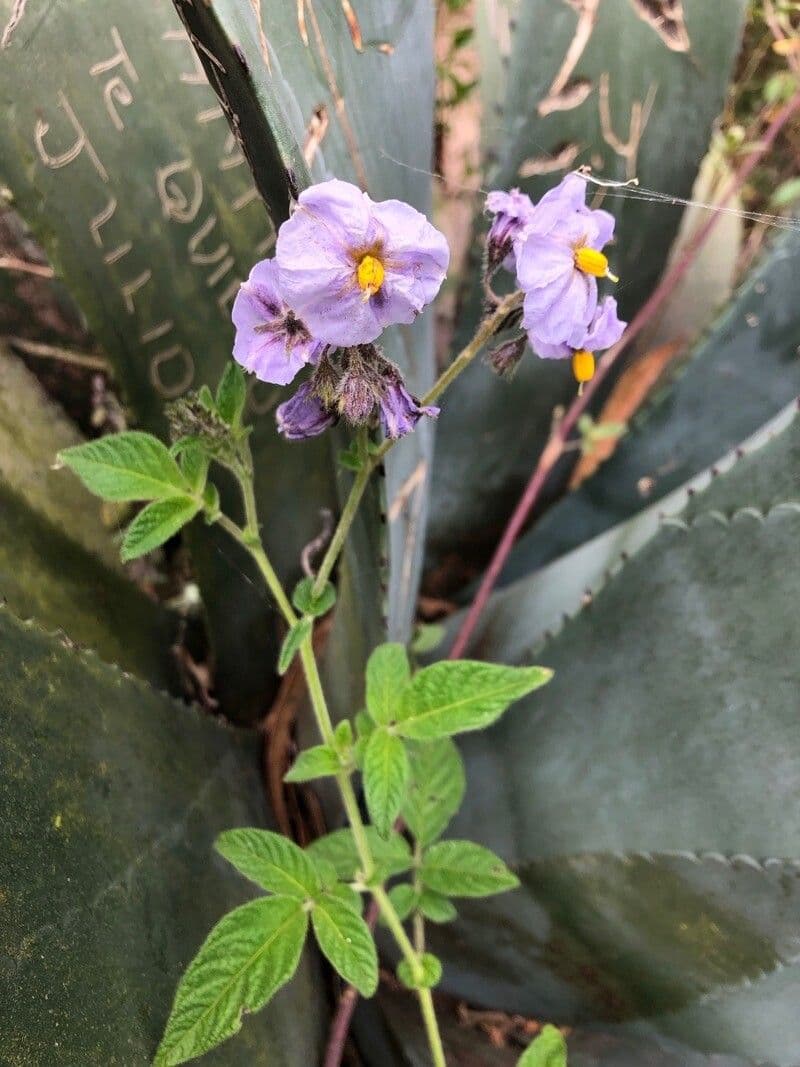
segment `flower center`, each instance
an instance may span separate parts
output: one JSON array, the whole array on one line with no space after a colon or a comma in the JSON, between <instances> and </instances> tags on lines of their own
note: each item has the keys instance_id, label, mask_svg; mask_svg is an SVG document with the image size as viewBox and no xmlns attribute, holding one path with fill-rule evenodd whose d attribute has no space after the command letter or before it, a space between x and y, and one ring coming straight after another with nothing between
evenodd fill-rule
<instances>
[{"instance_id":1,"label":"flower center","mask_svg":"<svg viewBox=\"0 0 800 1067\"><path fill-rule=\"evenodd\" d=\"M589 381L593 378L595 371L595 358L592 352L582 349L574 352L572 359L572 368L574 376L578 383L583 384Z\"/></svg>"},{"instance_id":2,"label":"flower center","mask_svg":"<svg viewBox=\"0 0 800 1067\"><path fill-rule=\"evenodd\" d=\"M582 246L575 249L574 260L577 268L583 272L599 278L607 278L616 283L619 279L609 272L607 258L603 253L588 246Z\"/></svg>"},{"instance_id":3,"label":"flower center","mask_svg":"<svg viewBox=\"0 0 800 1067\"><path fill-rule=\"evenodd\" d=\"M384 281L385 273L384 267L380 260L368 253L360 261L357 270L357 278L358 284L364 294L365 300L379 291Z\"/></svg>"}]
</instances>

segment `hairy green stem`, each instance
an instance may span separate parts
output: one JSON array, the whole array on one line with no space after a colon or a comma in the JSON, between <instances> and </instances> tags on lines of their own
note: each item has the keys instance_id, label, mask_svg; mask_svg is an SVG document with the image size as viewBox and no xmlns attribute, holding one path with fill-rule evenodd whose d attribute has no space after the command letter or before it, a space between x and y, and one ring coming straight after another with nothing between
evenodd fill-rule
<instances>
[{"instance_id":1,"label":"hairy green stem","mask_svg":"<svg viewBox=\"0 0 800 1067\"><path fill-rule=\"evenodd\" d=\"M363 443L367 440L366 432L360 431L359 454L362 461L323 560L318 570L313 589L314 596L321 595L339 556L357 512L371 475L397 441L390 439L385 440L382 445L370 454ZM433 386L422 398L420 402L424 407L433 404L449 386L473 361L485 345L502 327L509 315L521 306L523 298L522 291L516 291L501 300L495 309L482 322L472 339L441 374Z\"/></svg>"},{"instance_id":2,"label":"hairy green stem","mask_svg":"<svg viewBox=\"0 0 800 1067\"><path fill-rule=\"evenodd\" d=\"M288 625L292 626L298 621L297 617L261 541L254 503L250 506L245 484L253 482L243 472L237 472L245 501L246 525L243 529L224 514L217 515L216 521L227 533L251 553ZM369 884L374 878L376 867L350 775L343 771L336 775L337 784L361 863L364 881ZM334 744L334 730L313 648L310 634L300 646L300 657L318 730L325 744ZM390 899L382 885L370 885L370 890L380 910L415 978L422 977L421 956L409 939ZM433 1060L434 1067L447 1067L430 989L416 989Z\"/></svg>"},{"instance_id":3,"label":"hairy green stem","mask_svg":"<svg viewBox=\"0 0 800 1067\"><path fill-rule=\"evenodd\" d=\"M424 917L420 909L416 908L413 915L412 924L414 939L414 945L417 952L421 954L425 952L425 940ZM419 841L415 840L414 848L413 889L418 899L422 889L421 868L423 856L423 850Z\"/></svg>"}]
</instances>

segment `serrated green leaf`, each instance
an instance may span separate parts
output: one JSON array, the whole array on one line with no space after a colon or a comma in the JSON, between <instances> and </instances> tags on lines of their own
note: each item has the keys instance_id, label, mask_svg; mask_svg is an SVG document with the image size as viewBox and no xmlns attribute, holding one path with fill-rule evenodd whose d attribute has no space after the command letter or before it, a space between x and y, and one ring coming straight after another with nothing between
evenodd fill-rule
<instances>
[{"instance_id":1,"label":"serrated green leaf","mask_svg":"<svg viewBox=\"0 0 800 1067\"><path fill-rule=\"evenodd\" d=\"M429 845L441 835L460 806L463 799L466 783L463 761L457 747L451 739L443 738L432 742L420 742L410 747L410 777L405 799L401 811L403 818L416 839L424 846Z\"/></svg>"},{"instance_id":2,"label":"serrated green leaf","mask_svg":"<svg viewBox=\"0 0 800 1067\"><path fill-rule=\"evenodd\" d=\"M300 647L313 630L313 620L309 617L303 616L287 632L281 646L278 662L278 673L283 676L291 664Z\"/></svg>"},{"instance_id":3,"label":"serrated green leaf","mask_svg":"<svg viewBox=\"0 0 800 1067\"><path fill-rule=\"evenodd\" d=\"M409 917L416 907L417 901L417 895L413 886L409 883L401 883L394 886L390 889L388 894L392 904L400 920L403 921Z\"/></svg>"},{"instance_id":4,"label":"serrated green leaf","mask_svg":"<svg viewBox=\"0 0 800 1067\"><path fill-rule=\"evenodd\" d=\"M360 893L344 883L335 883L327 890L326 895L334 898L346 907L361 916L363 909L363 899Z\"/></svg>"},{"instance_id":5,"label":"serrated green leaf","mask_svg":"<svg viewBox=\"0 0 800 1067\"><path fill-rule=\"evenodd\" d=\"M183 447L180 451L180 468L185 479L194 494L202 494L206 483L210 461L209 456L199 441L187 439ZM170 450L174 456L174 450Z\"/></svg>"},{"instance_id":6,"label":"serrated green leaf","mask_svg":"<svg viewBox=\"0 0 800 1067\"><path fill-rule=\"evenodd\" d=\"M378 978L378 961L374 938L362 917L338 898L328 894L319 899L312 911L312 923L319 947L336 971L365 997L371 997L377 988Z\"/></svg>"},{"instance_id":7,"label":"serrated green leaf","mask_svg":"<svg viewBox=\"0 0 800 1067\"><path fill-rule=\"evenodd\" d=\"M180 495L153 501L140 511L126 530L121 547L121 557L124 562L128 562L158 547L163 544L191 521L201 509L201 504L193 497Z\"/></svg>"},{"instance_id":8,"label":"serrated green leaf","mask_svg":"<svg viewBox=\"0 0 800 1067\"><path fill-rule=\"evenodd\" d=\"M425 886L445 896L464 897L482 897L514 889L519 885L519 881L500 858L484 847L468 841L446 840L432 845L424 855L420 876Z\"/></svg>"},{"instance_id":9,"label":"serrated green leaf","mask_svg":"<svg viewBox=\"0 0 800 1067\"><path fill-rule=\"evenodd\" d=\"M307 915L297 901L283 898L262 898L245 904L226 915L214 928L189 966L179 985L162 1040L154 1060L155 1067L171 1067L203 1054L241 1029L242 1013L260 1010L293 975L299 962L307 930Z\"/></svg>"},{"instance_id":10,"label":"serrated green leaf","mask_svg":"<svg viewBox=\"0 0 800 1067\"><path fill-rule=\"evenodd\" d=\"M222 419L230 426L235 428L239 427L247 396L247 386L244 374L240 366L235 361L230 361L226 366L217 388L215 401L217 410Z\"/></svg>"},{"instance_id":11,"label":"serrated green leaf","mask_svg":"<svg viewBox=\"0 0 800 1067\"><path fill-rule=\"evenodd\" d=\"M399 979L408 989L429 989L435 987L440 982L442 974L442 965L438 957L430 953L424 953L420 959L421 974L415 974L410 963L404 959L398 964L397 973Z\"/></svg>"},{"instance_id":12,"label":"serrated green leaf","mask_svg":"<svg viewBox=\"0 0 800 1067\"><path fill-rule=\"evenodd\" d=\"M364 755L363 778L366 801L371 820L380 835L385 838L390 832L404 801L409 773L409 760L403 740L379 727L371 736Z\"/></svg>"},{"instance_id":13,"label":"serrated green leaf","mask_svg":"<svg viewBox=\"0 0 800 1067\"><path fill-rule=\"evenodd\" d=\"M458 913L451 901L441 894L429 889L423 889L419 899L418 907L420 911L427 920L439 924L447 923L454 920L458 917Z\"/></svg>"},{"instance_id":14,"label":"serrated green leaf","mask_svg":"<svg viewBox=\"0 0 800 1067\"><path fill-rule=\"evenodd\" d=\"M430 740L468 731L486 728L498 719L511 703L548 682L553 672L543 667L513 667L467 660L439 662L420 671L403 694L402 715L397 727L398 733L411 739Z\"/></svg>"},{"instance_id":15,"label":"serrated green leaf","mask_svg":"<svg viewBox=\"0 0 800 1067\"><path fill-rule=\"evenodd\" d=\"M57 458L71 469L91 492L104 499L114 501L133 501L156 500L187 492L189 486L176 462L165 445L153 435L139 431L127 431L62 450Z\"/></svg>"},{"instance_id":16,"label":"serrated green leaf","mask_svg":"<svg viewBox=\"0 0 800 1067\"><path fill-rule=\"evenodd\" d=\"M516 1067L567 1067L567 1048L565 1040L561 1032L554 1026L547 1024L519 1059Z\"/></svg>"},{"instance_id":17,"label":"serrated green leaf","mask_svg":"<svg viewBox=\"0 0 800 1067\"><path fill-rule=\"evenodd\" d=\"M336 600L336 591L331 583L326 584L321 594L317 597L313 596L314 579L307 577L298 582L292 594L292 601L294 606L300 614L316 617L324 615L332 608Z\"/></svg>"},{"instance_id":18,"label":"serrated green leaf","mask_svg":"<svg viewBox=\"0 0 800 1067\"><path fill-rule=\"evenodd\" d=\"M317 839L308 846L306 851L315 858L319 857L331 863L336 870L338 877L344 880L355 880L357 872L361 869L361 863L351 829L340 829ZM391 833L388 838L382 838L373 827L367 826L366 833L371 852L376 864L378 875L383 879L406 872L411 868L413 860L410 847L405 839L397 833Z\"/></svg>"},{"instance_id":19,"label":"serrated green leaf","mask_svg":"<svg viewBox=\"0 0 800 1067\"><path fill-rule=\"evenodd\" d=\"M366 698L367 710L376 723L387 725L400 716L402 695L411 678L410 667L405 647L398 643L387 643L377 647L370 656L366 668Z\"/></svg>"},{"instance_id":20,"label":"serrated green leaf","mask_svg":"<svg viewBox=\"0 0 800 1067\"><path fill-rule=\"evenodd\" d=\"M215 842L215 849L245 876L269 892L294 898L302 901L312 898L321 891L321 881L313 860L295 843L281 834L254 828L241 828L222 832Z\"/></svg>"},{"instance_id":21,"label":"serrated green leaf","mask_svg":"<svg viewBox=\"0 0 800 1067\"><path fill-rule=\"evenodd\" d=\"M284 782L299 783L335 775L342 769L341 763L337 752L325 745L318 745L300 752L291 768L284 776Z\"/></svg>"}]
</instances>

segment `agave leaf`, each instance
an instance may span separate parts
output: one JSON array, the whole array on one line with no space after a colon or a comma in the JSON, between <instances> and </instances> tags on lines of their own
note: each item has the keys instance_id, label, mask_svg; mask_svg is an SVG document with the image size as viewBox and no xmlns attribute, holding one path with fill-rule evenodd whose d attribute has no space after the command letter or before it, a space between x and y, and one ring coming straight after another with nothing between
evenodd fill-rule
<instances>
[{"instance_id":1,"label":"agave leaf","mask_svg":"<svg viewBox=\"0 0 800 1067\"><path fill-rule=\"evenodd\" d=\"M800 495L796 483L800 424L798 418L721 474L676 517L670 517L543 649L524 648L523 633L540 643L535 596L525 602L511 643L500 626L489 627L480 637L481 654L492 660L543 662L556 671L548 690L519 704L481 743L464 744L471 789L452 833L471 833L514 864L526 890L501 903L479 906L480 916L471 904L456 941L438 930L433 948L445 956L445 981L462 996L559 1020L624 1020L704 1050L771 1059L783 1067L794 1064L800 1038L794 1006L797 987L800 835L785 814L794 804L800 769L800 729L795 711L800 674L785 642L796 628L798 582L790 565L800 531ZM769 1002L768 1025L759 1013Z\"/></svg>"},{"instance_id":2,"label":"agave leaf","mask_svg":"<svg viewBox=\"0 0 800 1067\"><path fill-rule=\"evenodd\" d=\"M47 1063L54 1058L71 1063L148 1062L157 1046L180 973L216 920L228 909L248 899L253 888L221 859L212 863L212 842L218 831L240 825L270 825L260 774L260 742L254 734L229 729L31 626L19 623L5 610L0 613L0 680L4 699L0 724L0 759L7 770L2 779L0 807L4 853L0 947L4 961L4 1049L20 1062ZM289 989L262 1013L246 1021L241 1037L208 1062L227 1064L248 1062L300 1067L318 1061L327 1015L312 959L306 958Z\"/></svg>"},{"instance_id":3,"label":"agave leaf","mask_svg":"<svg viewBox=\"0 0 800 1067\"><path fill-rule=\"evenodd\" d=\"M72 641L95 648L102 658L135 673L158 686L175 690L180 686L172 651L176 623L169 614L143 595L123 574L114 540L101 519L101 505L76 482L51 469L55 455L61 449L80 442L79 435L60 410L47 399L33 375L7 350L0 349L0 596L4 604L20 617L37 619L45 628L61 628Z\"/></svg>"},{"instance_id":4,"label":"agave leaf","mask_svg":"<svg viewBox=\"0 0 800 1067\"><path fill-rule=\"evenodd\" d=\"M589 162L601 178L621 180L637 175L643 188L688 198L707 147L713 122L721 108L739 39L744 4L738 0L712 9L701 0L686 0L682 5L690 49L676 50L682 38L666 40L641 13L654 5L632 0L552 4L549 0L514 0L506 5L487 1L478 4L482 54L491 57L483 88L485 187L520 186L536 198L568 169ZM549 433L554 406L570 401L575 388L568 366L560 362L539 361L526 354L512 383L496 379L484 366L473 365L450 390L440 423L430 525L431 550L435 556L458 548L486 549L498 531L485 520L488 515L501 527ZM659 279L681 219L680 209L642 199L629 199L610 192L601 205L617 217L617 237L609 256L621 282L617 292L623 317L630 318ZM463 292L458 334L464 339L471 334L480 303L476 261ZM552 88L564 71L569 46L587 39L558 102L550 98ZM627 155L614 148L615 138L636 144L637 115L648 114L636 149ZM613 134L601 118L606 89ZM562 157L564 145L576 149Z\"/></svg>"},{"instance_id":5,"label":"agave leaf","mask_svg":"<svg viewBox=\"0 0 800 1067\"><path fill-rule=\"evenodd\" d=\"M800 366L796 354L800 315L794 295L800 256L800 236L793 230L780 235L704 339L699 342L671 384L658 392L647 409L640 413L610 460L584 485L553 507L517 545L504 572L505 582L528 573L639 511L644 505L661 499L748 437L800 392Z\"/></svg>"}]
</instances>

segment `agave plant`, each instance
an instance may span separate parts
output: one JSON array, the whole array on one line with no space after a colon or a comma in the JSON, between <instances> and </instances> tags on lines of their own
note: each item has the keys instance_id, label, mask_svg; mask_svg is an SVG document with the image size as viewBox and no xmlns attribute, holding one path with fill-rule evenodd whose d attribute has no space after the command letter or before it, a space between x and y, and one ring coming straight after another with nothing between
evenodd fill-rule
<instances>
[{"instance_id":1,"label":"agave plant","mask_svg":"<svg viewBox=\"0 0 800 1067\"><path fill-rule=\"evenodd\" d=\"M187 621L128 581L98 507L67 471L51 469L56 453L94 490L121 500L149 498L133 489L102 492L97 470L112 454L88 445L7 350L0 395L3 1001L0 1058L37 1063L167 1063L208 1051L269 1000L208 1063L322 1063L332 1014L322 960L303 943L309 919L324 957L364 996L375 992L378 964L349 884L368 892L340 807L324 782L315 793L332 832L302 850L276 833L287 828L279 798L264 791L259 725L279 690L285 706L298 651L307 670L312 629L332 605L330 549L312 579L278 610L263 584L289 589L303 577L301 558L325 549L324 508L346 519L335 602L318 673L333 719L324 746L306 748L288 776L291 783L360 769L365 781L370 851L388 889L384 912L404 958L398 973L420 995L429 1039L433 985L476 1008L527 1015L550 1025L521 1064L792 1066L798 1059L797 311L795 227L774 238L724 309L704 308L683 360L628 427L608 460L570 484L569 447L592 456L608 432L601 410L622 360L604 372L603 389L589 392L584 416L536 500L542 514L497 568L497 587L467 633L464 612L449 619L441 644L412 638L424 567L458 555L482 564L507 521L542 449L554 441L553 411L575 400L567 363L536 358L514 341L496 358L520 362L510 382L473 357L517 306L497 272L501 312L486 311L486 231L483 197L471 223L475 253L451 284L457 308L452 352L437 380L432 314L389 327L380 338L411 393L439 403L439 382L449 385L438 421L425 418L391 449L340 428L313 441L284 441L274 411L287 395L231 373L231 308L254 263L270 255L292 204L333 176L431 216L435 100L432 5L422 0L163 0L147 6L0 3L9 31L1 69L2 180L114 369L131 421L130 443L164 436L178 417L235 444L230 463L194 453L186 431L174 456L155 448L173 510L153 536L136 520L123 545L130 556L181 528L200 591L220 719L183 701L173 652ZM541 198L565 173L589 163L614 217L620 313L633 322L674 265L681 215L711 141L741 37L744 0L475 0L482 185ZM178 980L211 928L270 913L277 927L301 926L274 982L250 986L193 1044L182 1029L180 996L157 1054ZM400 723L456 643L472 657L468 684L480 701L490 660L509 666L482 720L436 731ZM396 993L364 1002L351 1031L364 1064L430 1062L424 1030ZM239 477L261 519L231 539L219 517L236 511ZM463 1032L444 1013L444 1054L468 1055ZM316 742L313 715L301 712L299 743ZM731 275L730 264L699 259L695 270ZM345 794L351 824L361 825L356 794ZM398 961L384 929L378 940L387 960ZM497 1063L516 1063L519 1049L497 1052Z\"/></svg>"}]
</instances>

